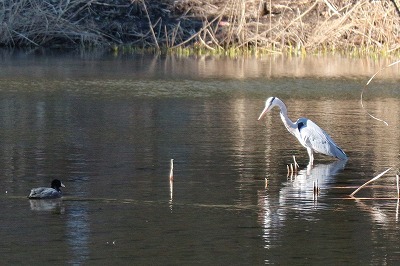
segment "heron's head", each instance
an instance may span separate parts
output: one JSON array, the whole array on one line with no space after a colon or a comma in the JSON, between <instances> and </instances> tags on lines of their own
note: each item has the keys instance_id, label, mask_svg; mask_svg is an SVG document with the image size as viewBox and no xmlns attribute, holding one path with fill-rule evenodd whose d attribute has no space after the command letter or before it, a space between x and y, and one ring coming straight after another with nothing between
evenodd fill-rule
<instances>
[{"instance_id":1,"label":"heron's head","mask_svg":"<svg viewBox=\"0 0 400 266\"><path fill-rule=\"evenodd\" d=\"M265 105L265 107L261 113L258 119L259 120L270 110L275 106L275 99L278 99L275 97L270 97L266 100Z\"/></svg>"}]
</instances>

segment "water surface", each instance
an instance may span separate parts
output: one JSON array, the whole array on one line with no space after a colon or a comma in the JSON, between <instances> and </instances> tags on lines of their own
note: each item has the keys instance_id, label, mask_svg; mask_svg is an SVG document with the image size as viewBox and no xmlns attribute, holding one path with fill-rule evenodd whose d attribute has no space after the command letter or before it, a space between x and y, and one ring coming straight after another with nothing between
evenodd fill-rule
<instances>
[{"instance_id":1,"label":"water surface","mask_svg":"<svg viewBox=\"0 0 400 266\"><path fill-rule=\"evenodd\" d=\"M370 112L388 122L388 127L366 115L359 102L360 90L377 70L390 62L383 60L332 58L286 58L280 57L228 59L164 57L160 56L44 55L21 53L3 53L0 69L0 207L2 211L0 250L4 264L194 264L372 264L394 263L400 259L398 209L398 200L389 199L396 196L395 171L390 172L371 187L363 189L356 196L376 199L350 199L349 194L366 181L389 167L399 167L399 109L398 68L391 68L379 75L369 87L365 97L365 104ZM287 104L292 120L305 116L315 121L328 132L350 157L349 161L341 162L316 154L315 166L307 171L308 153L286 130L280 120L278 110L274 110L261 121L256 121L268 96L278 96ZM26 198L31 187L50 185L52 178L60 178L66 186L63 199L55 201L31 201ZM287 175L287 165L291 163L294 154L300 166L298 175ZM174 159L174 180L171 187L169 180L170 159ZM313 184L317 181L321 191L317 197L313 193Z\"/></svg>"}]
</instances>

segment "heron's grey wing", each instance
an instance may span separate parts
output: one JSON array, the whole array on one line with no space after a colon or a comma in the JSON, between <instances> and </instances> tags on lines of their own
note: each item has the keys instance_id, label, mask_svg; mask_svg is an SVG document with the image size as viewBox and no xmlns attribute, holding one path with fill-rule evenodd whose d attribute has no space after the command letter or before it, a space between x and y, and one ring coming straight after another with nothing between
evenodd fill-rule
<instances>
[{"instance_id":1,"label":"heron's grey wing","mask_svg":"<svg viewBox=\"0 0 400 266\"><path fill-rule=\"evenodd\" d=\"M302 127L298 128L302 139L306 145L316 152L324 154L330 156L335 157L342 160L347 159L347 156L331 138L328 134L312 121L308 119L304 120L298 121L298 124L303 123Z\"/></svg>"}]
</instances>

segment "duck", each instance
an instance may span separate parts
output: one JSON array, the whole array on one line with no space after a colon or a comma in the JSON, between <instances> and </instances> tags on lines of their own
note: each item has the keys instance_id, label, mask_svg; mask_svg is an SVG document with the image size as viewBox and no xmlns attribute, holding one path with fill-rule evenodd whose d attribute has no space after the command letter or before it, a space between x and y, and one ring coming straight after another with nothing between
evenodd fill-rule
<instances>
[{"instance_id":1,"label":"duck","mask_svg":"<svg viewBox=\"0 0 400 266\"><path fill-rule=\"evenodd\" d=\"M31 191L28 197L30 199L51 199L60 198L62 197L62 193L60 189L60 187L65 187L65 186L60 180L56 179L54 179L51 183L51 187L43 187L35 188L31 189Z\"/></svg>"}]
</instances>

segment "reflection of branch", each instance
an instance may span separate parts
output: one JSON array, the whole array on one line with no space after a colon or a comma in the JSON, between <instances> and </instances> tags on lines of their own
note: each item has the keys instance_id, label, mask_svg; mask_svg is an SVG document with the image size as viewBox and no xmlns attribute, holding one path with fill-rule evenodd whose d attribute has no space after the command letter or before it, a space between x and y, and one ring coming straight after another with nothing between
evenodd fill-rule
<instances>
[{"instance_id":1,"label":"reflection of branch","mask_svg":"<svg viewBox=\"0 0 400 266\"><path fill-rule=\"evenodd\" d=\"M387 224L387 216L383 211L378 208L365 204L357 199L356 198L356 203L360 206L363 211L365 211L370 214L372 219L381 223Z\"/></svg>"},{"instance_id":2,"label":"reflection of branch","mask_svg":"<svg viewBox=\"0 0 400 266\"><path fill-rule=\"evenodd\" d=\"M351 194L349 195L352 197L360 190L365 186L370 183L376 180L382 176L390 170L392 168L389 168L383 172L375 177L368 181L362 185Z\"/></svg>"}]
</instances>

